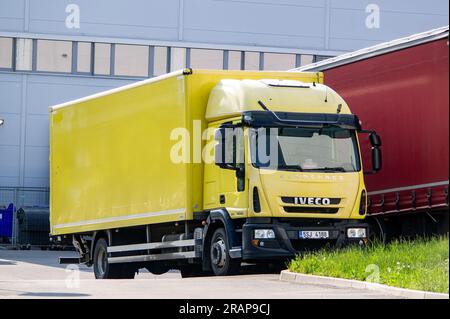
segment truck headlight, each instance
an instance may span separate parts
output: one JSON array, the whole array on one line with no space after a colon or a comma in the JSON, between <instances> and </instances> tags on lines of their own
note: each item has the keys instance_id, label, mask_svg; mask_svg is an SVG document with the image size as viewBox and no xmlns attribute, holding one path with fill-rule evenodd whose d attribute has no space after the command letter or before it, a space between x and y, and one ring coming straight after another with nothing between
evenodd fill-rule
<instances>
[{"instance_id":1,"label":"truck headlight","mask_svg":"<svg viewBox=\"0 0 450 319\"><path fill-rule=\"evenodd\" d=\"M275 238L275 234L273 230L271 229L257 229L255 230L254 231L254 238L257 239L271 239Z\"/></svg>"},{"instance_id":2,"label":"truck headlight","mask_svg":"<svg viewBox=\"0 0 450 319\"><path fill-rule=\"evenodd\" d=\"M348 228L347 231L347 237L350 238L366 238L367 236L366 228Z\"/></svg>"}]
</instances>

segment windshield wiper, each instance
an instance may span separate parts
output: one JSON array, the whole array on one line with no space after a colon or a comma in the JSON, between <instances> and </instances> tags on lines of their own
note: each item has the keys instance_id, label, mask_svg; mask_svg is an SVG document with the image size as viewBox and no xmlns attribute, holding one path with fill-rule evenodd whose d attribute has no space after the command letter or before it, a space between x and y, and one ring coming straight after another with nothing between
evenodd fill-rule
<instances>
[{"instance_id":1,"label":"windshield wiper","mask_svg":"<svg viewBox=\"0 0 450 319\"><path fill-rule=\"evenodd\" d=\"M302 172L303 170L303 168L299 165L281 165L283 166L279 166L278 169L285 170L294 171L298 171Z\"/></svg>"},{"instance_id":2,"label":"windshield wiper","mask_svg":"<svg viewBox=\"0 0 450 319\"><path fill-rule=\"evenodd\" d=\"M304 169L304 171L319 171L336 172L346 172L345 168L341 167L322 167L318 168Z\"/></svg>"}]
</instances>

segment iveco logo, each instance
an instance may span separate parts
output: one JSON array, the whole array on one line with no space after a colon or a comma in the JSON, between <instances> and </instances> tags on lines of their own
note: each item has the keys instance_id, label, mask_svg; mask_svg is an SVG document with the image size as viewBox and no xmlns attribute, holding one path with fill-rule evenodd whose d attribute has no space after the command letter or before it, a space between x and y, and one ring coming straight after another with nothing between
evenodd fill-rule
<instances>
[{"instance_id":1,"label":"iveco logo","mask_svg":"<svg viewBox=\"0 0 450 319\"><path fill-rule=\"evenodd\" d=\"M331 199L329 198L324 198L306 197L294 197L294 204L307 205L330 205L331 203Z\"/></svg>"}]
</instances>

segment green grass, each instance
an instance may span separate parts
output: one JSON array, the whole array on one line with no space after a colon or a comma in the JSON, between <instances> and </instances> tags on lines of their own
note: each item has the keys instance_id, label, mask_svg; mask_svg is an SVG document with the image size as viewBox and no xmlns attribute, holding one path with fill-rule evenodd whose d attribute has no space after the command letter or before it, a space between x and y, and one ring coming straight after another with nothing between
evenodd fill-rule
<instances>
[{"instance_id":1,"label":"green grass","mask_svg":"<svg viewBox=\"0 0 450 319\"><path fill-rule=\"evenodd\" d=\"M363 248L357 247L349 247L339 250L324 249L320 251L307 253L298 256L289 263L289 270L294 272L374 282L397 287L444 293L449 293L449 238L419 239L412 241L396 241L386 245L376 243Z\"/></svg>"}]
</instances>

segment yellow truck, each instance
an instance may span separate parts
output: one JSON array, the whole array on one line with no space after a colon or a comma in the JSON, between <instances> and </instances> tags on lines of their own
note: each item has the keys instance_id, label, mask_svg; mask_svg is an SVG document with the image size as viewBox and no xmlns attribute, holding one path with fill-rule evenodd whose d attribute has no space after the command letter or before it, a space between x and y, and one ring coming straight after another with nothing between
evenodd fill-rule
<instances>
[{"instance_id":1,"label":"yellow truck","mask_svg":"<svg viewBox=\"0 0 450 319\"><path fill-rule=\"evenodd\" d=\"M71 241L79 253L79 258L60 258L61 263L84 263L94 267L95 278L133 278L138 270L144 268L157 275L177 267L185 277L211 271L216 275L237 274L242 262L269 263L283 261L303 251L323 247L327 244L339 246L349 243L364 244L368 237L368 225L363 222L366 212L366 194L358 138L358 133L364 133L358 119L335 91L323 84L323 73L226 71L186 69L50 107L50 217L52 238L57 241ZM375 132L370 132L374 172L381 168L380 139Z\"/></svg>"}]
</instances>

